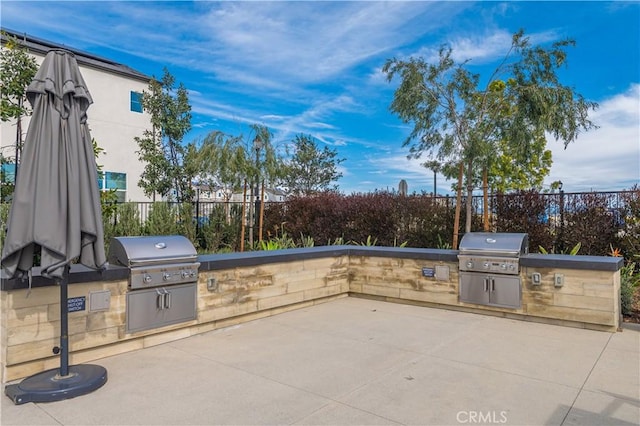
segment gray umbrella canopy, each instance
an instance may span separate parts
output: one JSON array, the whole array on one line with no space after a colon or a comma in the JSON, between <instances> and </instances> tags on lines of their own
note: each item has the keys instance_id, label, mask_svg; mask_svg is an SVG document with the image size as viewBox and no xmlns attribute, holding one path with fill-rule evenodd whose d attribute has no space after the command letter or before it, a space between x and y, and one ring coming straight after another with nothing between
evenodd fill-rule
<instances>
[{"instance_id":1,"label":"gray umbrella canopy","mask_svg":"<svg viewBox=\"0 0 640 426\"><path fill-rule=\"evenodd\" d=\"M64 267L77 257L81 263L92 268L100 268L106 263L99 191L97 187L97 172L92 142L87 122L87 109L93 101L83 79L73 53L62 50L51 50L46 56L34 79L27 89L27 97L33 108L33 112L26 137L8 223L8 230L2 255L2 265L10 276L21 276L32 267L34 250L37 245L41 246L42 276L53 278L62 278Z\"/></svg>"}]
</instances>

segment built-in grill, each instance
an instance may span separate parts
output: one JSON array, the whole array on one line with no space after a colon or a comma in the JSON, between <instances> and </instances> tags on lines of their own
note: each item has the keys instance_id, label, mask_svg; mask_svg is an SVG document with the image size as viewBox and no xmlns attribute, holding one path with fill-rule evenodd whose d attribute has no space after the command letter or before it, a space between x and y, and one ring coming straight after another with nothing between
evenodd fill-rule
<instances>
[{"instance_id":1,"label":"built-in grill","mask_svg":"<svg viewBox=\"0 0 640 426\"><path fill-rule=\"evenodd\" d=\"M168 236L122 237L113 238L110 243L108 259L109 263L127 267L130 271L126 311L126 332L130 333L164 326L195 319L197 314L196 307L198 271L200 264L197 260L197 253L192 243L183 236Z\"/></svg>"},{"instance_id":2,"label":"built-in grill","mask_svg":"<svg viewBox=\"0 0 640 426\"><path fill-rule=\"evenodd\" d=\"M459 294L461 302L513 308L521 307L520 257L528 253L528 235L524 233L496 233L474 232L465 234L460 242L458 258L459 262L460 289Z\"/></svg>"},{"instance_id":3,"label":"built-in grill","mask_svg":"<svg viewBox=\"0 0 640 426\"><path fill-rule=\"evenodd\" d=\"M494 273L511 274L515 275L519 274L519 257L528 253L528 234L524 233L501 233L471 232L464 235L459 246L459 271L491 272Z\"/></svg>"}]
</instances>

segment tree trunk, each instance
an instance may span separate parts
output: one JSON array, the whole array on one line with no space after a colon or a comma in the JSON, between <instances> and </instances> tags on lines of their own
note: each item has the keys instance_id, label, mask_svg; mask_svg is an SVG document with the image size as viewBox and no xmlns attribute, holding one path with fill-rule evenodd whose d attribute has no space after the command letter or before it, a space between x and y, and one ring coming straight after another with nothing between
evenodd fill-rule
<instances>
[{"instance_id":1,"label":"tree trunk","mask_svg":"<svg viewBox=\"0 0 640 426\"><path fill-rule=\"evenodd\" d=\"M484 226L483 228L485 232L489 232L489 217L488 194L488 172L486 166L483 171L483 204L484 222Z\"/></svg>"},{"instance_id":2,"label":"tree trunk","mask_svg":"<svg viewBox=\"0 0 640 426\"><path fill-rule=\"evenodd\" d=\"M242 219L241 224L240 247L240 252L244 251L245 230L246 224L246 197L247 187L246 178L244 182L243 192L242 211L241 215Z\"/></svg>"},{"instance_id":3,"label":"tree trunk","mask_svg":"<svg viewBox=\"0 0 640 426\"><path fill-rule=\"evenodd\" d=\"M465 233L471 232L471 228L473 211L472 212L473 204L473 164L472 160L469 160L467 174L467 191L466 208L466 212Z\"/></svg>"},{"instance_id":4,"label":"tree trunk","mask_svg":"<svg viewBox=\"0 0 640 426\"><path fill-rule=\"evenodd\" d=\"M254 183L251 183L250 191L249 212L248 216L249 224L249 244L253 249L254 231L255 216L254 199ZM246 198L245 201L246 203Z\"/></svg>"},{"instance_id":5,"label":"tree trunk","mask_svg":"<svg viewBox=\"0 0 640 426\"><path fill-rule=\"evenodd\" d=\"M264 202L265 184L263 179L261 187L260 202L260 206L259 233L259 241L263 241L263 232L264 210Z\"/></svg>"},{"instance_id":6,"label":"tree trunk","mask_svg":"<svg viewBox=\"0 0 640 426\"><path fill-rule=\"evenodd\" d=\"M16 133L15 156L15 169L14 180L17 173L20 161L22 146L22 132L21 117L23 116L18 116L16 126ZM20 106L22 106L22 103L20 99Z\"/></svg>"},{"instance_id":7,"label":"tree trunk","mask_svg":"<svg viewBox=\"0 0 640 426\"><path fill-rule=\"evenodd\" d=\"M225 206L225 213L226 223L227 225L231 224L231 202L230 198L231 196L227 194L226 189L227 188L222 189L225 191L223 195L223 196L225 200L224 202Z\"/></svg>"},{"instance_id":8,"label":"tree trunk","mask_svg":"<svg viewBox=\"0 0 640 426\"><path fill-rule=\"evenodd\" d=\"M463 163L461 162L459 166L459 170L457 190L457 195L455 212L454 223L454 229L453 238L452 249L457 249L458 245L459 230L461 209L461 195L462 191L463 171Z\"/></svg>"}]
</instances>

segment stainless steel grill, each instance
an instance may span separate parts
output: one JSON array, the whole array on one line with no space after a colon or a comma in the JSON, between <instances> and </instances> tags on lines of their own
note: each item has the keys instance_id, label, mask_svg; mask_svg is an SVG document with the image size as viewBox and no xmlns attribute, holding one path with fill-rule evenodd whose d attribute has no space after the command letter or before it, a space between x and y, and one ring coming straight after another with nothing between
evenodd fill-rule
<instances>
[{"instance_id":1,"label":"stainless steel grill","mask_svg":"<svg viewBox=\"0 0 640 426\"><path fill-rule=\"evenodd\" d=\"M528 235L524 233L492 233L478 232L465 234L460 243L458 256L460 273L459 298L460 302L510 308L519 308L521 304L521 281L519 276L520 270L519 258L528 253Z\"/></svg>"},{"instance_id":2,"label":"stainless steel grill","mask_svg":"<svg viewBox=\"0 0 640 426\"><path fill-rule=\"evenodd\" d=\"M126 318L126 332L131 333L196 319L197 278L200 264L197 260L197 253L192 243L184 236L173 236L125 237L116 237L111 240L108 257L109 263L130 268L129 291L127 295Z\"/></svg>"},{"instance_id":3,"label":"stainless steel grill","mask_svg":"<svg viewBox=\"0 0 640 426\"><path fill-rule=\"evenodd\" d=\"M108 259L109 263L116 264L130 268L130 289L136 289L177 284L186 282L197 281L199 263L197 261L197 253L191 242L184 236L176 235L172 236L126 237L115 237L111 241Z\"/></svg>"},{"instance_id":4,"label":"stainless steel grill","mask_svg":"<svg viewBox=\"0 0 640 426\"><path fill-rule=\"evenodd\" d=\"M459 251L459 267L460 271L488 272L515 275L519 274L519 257L528 253L528 234L524 233L496 233L474 232L465 234L460 242Z\"/></svg>"}]
</instances>

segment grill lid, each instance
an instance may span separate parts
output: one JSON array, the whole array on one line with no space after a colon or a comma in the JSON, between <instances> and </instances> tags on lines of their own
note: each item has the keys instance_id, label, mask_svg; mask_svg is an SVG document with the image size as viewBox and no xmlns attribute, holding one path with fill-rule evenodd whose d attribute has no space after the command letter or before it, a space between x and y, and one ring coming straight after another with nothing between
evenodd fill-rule
<instances>
[{"instance_id":1,"label":"grill lid","mask_svg":"<svg viewBox=\"0 0 640 426\"><path fill-rule=\"evenodd\" d=\"M472 254L476 255L491 256L517 257L528 253L528 234L524 233L500 233L478 232L465 233L461 241L459 247L460 254L464 255Z\"/></svg>"},{"instance_id":2,"label":"grill lid","mask_svg":"<svg viewBox=\"0 0 640 426\"><path fill-rule=\"evenodd\" d=\"M186 237L179 235L171 236L118 237L112 238L109 249L108 259L109 263L129 267L165 264L197 262L197 253L194 246Z\"/></svg>"}]
</instances>

